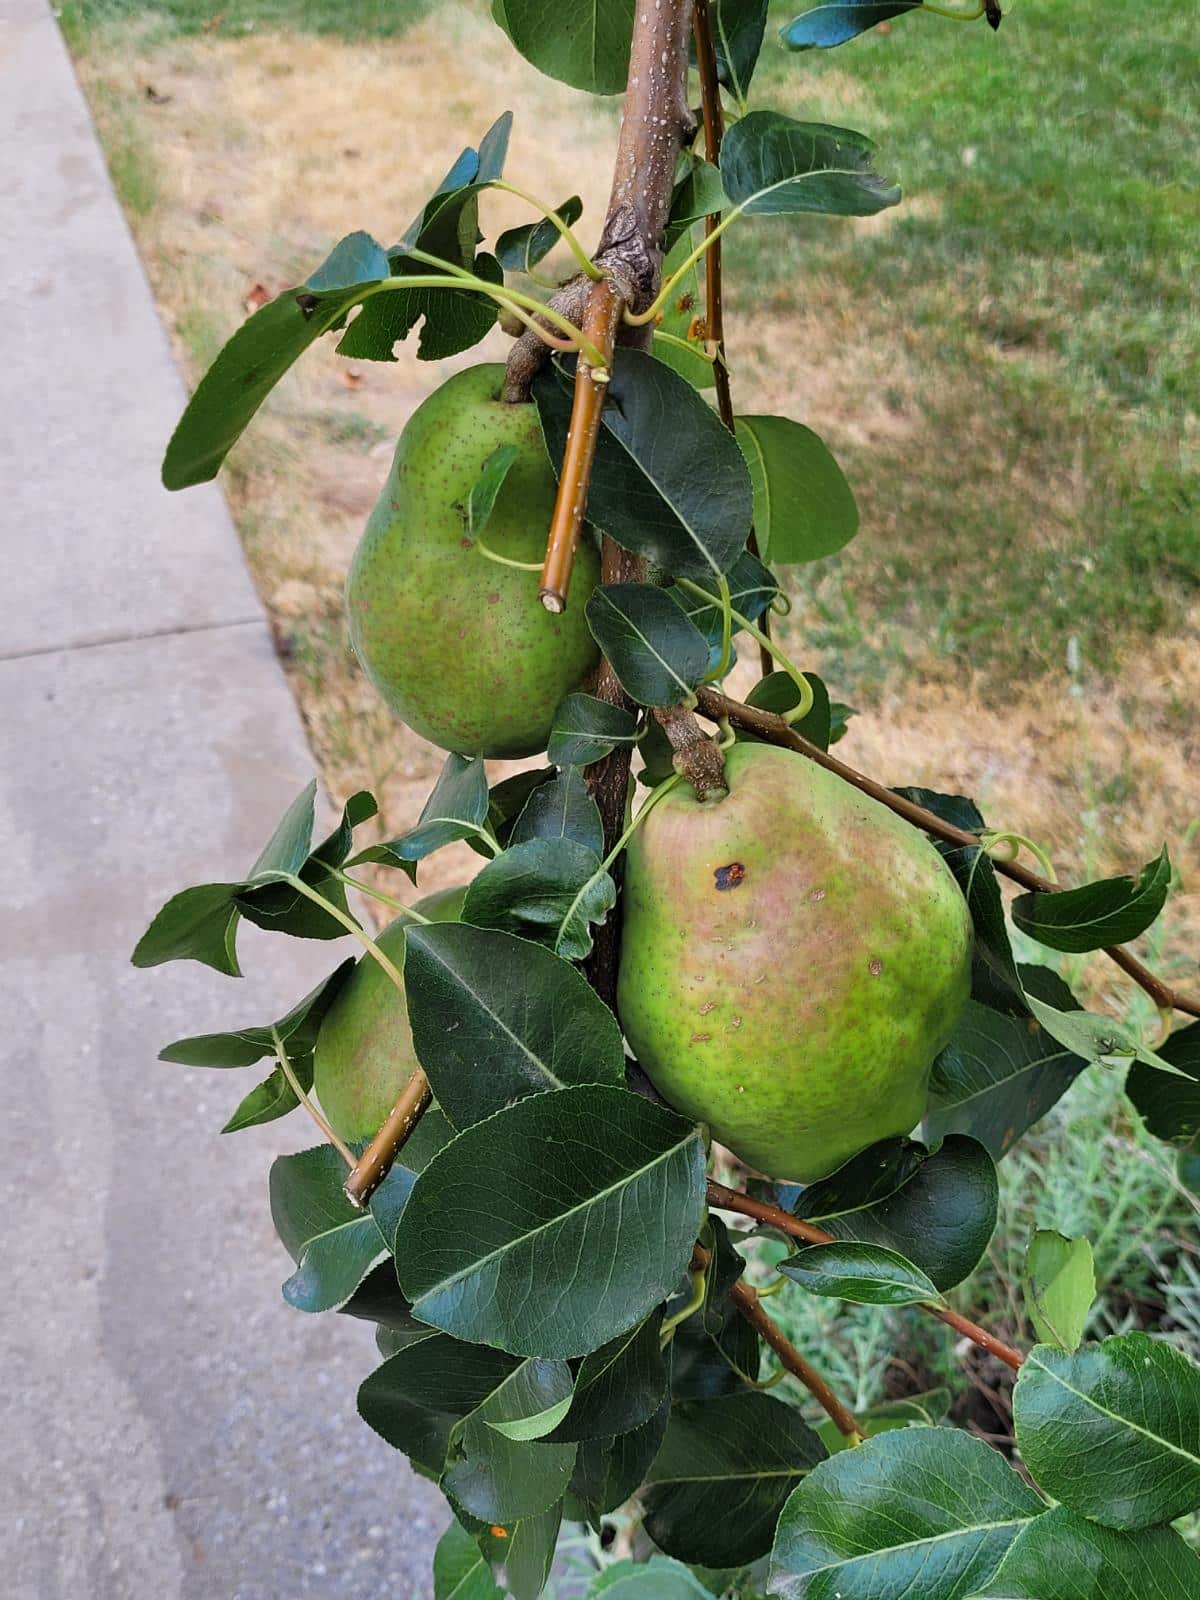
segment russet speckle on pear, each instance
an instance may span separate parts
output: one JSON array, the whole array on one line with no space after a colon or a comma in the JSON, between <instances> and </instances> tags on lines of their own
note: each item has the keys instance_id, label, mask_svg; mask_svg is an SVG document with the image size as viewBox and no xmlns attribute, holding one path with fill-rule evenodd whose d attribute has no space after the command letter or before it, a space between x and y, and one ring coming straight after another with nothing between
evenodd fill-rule
<instances>
[{"instance_id":1,"label":"russet speckle on pear","mask_svg":"<svg viewBox=\"0 0 1200 1600\"><path fill-rule=\"evenodd\" d=\"M314 1057L314 1089L333 1130L348 1144L371 1138L383 1124L417 1064L405 996L369 952L363 955L336 997L318 1031ZM425 897L416 907L426 919L437 922L459 921L466 888L458 887ZM377 936L376 943L398 969L403 970L406 927L410 922L402 913Z\"/></svg>"},{"instance_id":2,"label":"russet speckle on pear","mask_svg":"<svg viewBox=\"0 0 1200 1600\"><path fill-rule=\"evenodd\" d=\"M389 476L354 557L346 584L351 641L367 675L392 710L417 733L447 750L493 758L520 758L545 749L558 703L592 670L599 656L583 613L599 577L599 558L591 542L580 541L566 611L552 615L538 599L538 574L489 560L469 536L465 506L487 460L503 444L518 450L483 532L488 549L510 560L541 563L556 497L556 484L534 405L502 403L503 366L488 363L457 373L422 403L401 434Z\"/></svg>"},{"instance_id":3,"label":"russet speckle on pear","mask_svg":"<svg viewBox=\"0 0 1200 1600\"><path fill-rule=\"evenodd\" d=\"M728 797L702 806L686 784L662 799L632 838L626 859L618 1012L631 1048L658 1091L677 1109L708 1124L714 1137L755 1169L780 1180L812 1183L876 1140L909 1133L923 1116L930 1066L951 1035L969 995L972 931L966 900L936 850L916 829L811 760L777 747L739 742L727 754Z\"/></svg>"}]
</instances>

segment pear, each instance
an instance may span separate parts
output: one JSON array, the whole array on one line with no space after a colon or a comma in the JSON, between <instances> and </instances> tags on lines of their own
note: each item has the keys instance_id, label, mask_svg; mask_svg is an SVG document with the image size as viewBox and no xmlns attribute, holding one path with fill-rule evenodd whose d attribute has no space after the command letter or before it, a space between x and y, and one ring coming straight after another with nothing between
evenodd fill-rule
<instances>
[{"instance_id":1,"label":"pear","mask_svg":"<svg viewBox=\"0 0 1200 1600\"><path fill-rule=\"evenodd\" d=\"M947 866L922 833L808 758L766 744L738 743L727 754L728 797L703 805L682 785L656 805L627 848L618 1010L628 1042L656 1088L676 1109L709 1125L713 1136L750 1166L773 1178L809 1184L877 1140L909 1133L923 1116L930 1066L951 1035L969 994L973 928L965 901Z\"/></svg>"},{"instance_id":2,"label":"pear","mask_svg":"<svg viewBox=\"0 0 1200 1600\"><path fill-rule=\"evenodd\" d=\"M485 463L500 446L513 445L517 452L482 533L487 548L510 561L541 563L556 495L555 479L534 405L502 402L503 366L475 366L452 377L418 407L400 436L391 470L347 575L347 605L352 643L367 675L392 710L417 733L449 751L501 759L528 756L546 748L555 709L595 666L599 654L583 612L599 577L599 557L590 540L580 541L566 610L554 616L539 602L537 570L520 570L488 558L471 536L466 505Z\"/></svg>"},{"instance_id":3,"label":"pear","mask_svg":"<svg viewBox=\"0 0 1200 1600\"><path fill-rule=\"evenodd\" d=\"M364 954L333 1002L319 1029L314 1054L314 1087L323 1110L336 1133L349 1144L370 1138L376 1133L392 1109L405 1082L417 1066L405 997L369 952ZM439 922L459 920L467 888L458 886L424 898L416 907L426 919ZM410 920L402 913L377 936L376 944L403 971L406 927Z\"/></svg>"}]
</instances>

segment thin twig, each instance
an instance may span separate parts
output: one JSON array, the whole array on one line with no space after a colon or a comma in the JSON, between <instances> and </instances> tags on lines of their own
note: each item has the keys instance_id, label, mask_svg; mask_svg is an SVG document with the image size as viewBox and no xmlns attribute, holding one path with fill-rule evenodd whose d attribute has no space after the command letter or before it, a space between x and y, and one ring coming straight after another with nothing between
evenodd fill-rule
<instances>
[{"instance_id":1,"label":"thin twig","mask_svg":"<svg viewBox=\"0 0 1200 1600\"><path fill-rule=\"evenodd\" d=\"M410 1076L389 1116L350 1171L343 1189L351 1202L360 1208L365 1207L371 1195L387 1175L404 1145L429 1106L432 1098L429 1082L423 1070L419 1068Z\"/></svg>"},{"instance_id":2,"label":"thin twig","mask_svg":"<svg viewBox=\"0 0 1200 1600\"><path fill-rule=\"evenodd\" d=\"M598 372L582 355L577 362L572 413L539 589L539 597L547 610L558 615L565 610L574 560L586 516L590 481L600 431L614 346L625 304L611 279L605 278L590 286L583 321L583 332L605 359L604 369Z\"/></svg>"},{"instance_id":3,"label":"thin twig","mask_svg":"<svg viewBox=\"0 0 1200 1600\"><path fill-rule=\"evenodd\" d=\"M730 1289L730 1297L741 1315L774 1352L785 1369L800 1380L833 1421L843 1435L859 1443L862 1438L862 1432L854 1416L840 1400L826 1381L796 1349L778 1326L762 1307L755 1287L740 1279ZM693 1247L692 1266L693 1271L704 1271L709 1265L712 1253L698 1243Z\"/></svg>"},{"instance_id":4,"label":"thin twig","mask_svg":"<svg viewBox=\"0 0 1200 1600\"><path fill-rule=\"evenodd\" d=\"M324 1117L301 1085L288 1056L285 1044L277 1029L271 1028L277 1064L298 1102L321 1130L330 1144L337 1150L349 1167L354 1165L354 1154L339 1137Z\"/></svg>"},{"instance_id":5,"label":"thin twig","mask_svg":"<svg viewBox=\"0 0 1200 1600\"><path fill-rule=\"evenodd\" d=\"M756 1200L711 1179L708 1184L708 1201L711 1206L748 1216L777 1230L810 1243L822 1244L838 1242L834 1236L772 1204ZM997 1358L1014 1370L1019 1370L1025 1359L1023 1354L959 1313L931 1302L920 1302L919 1307Z\"/></svg>"},{"instance_id":6,"label":"thin twig","mask_svg":"<svg viewBox=\"0 0 1200 1600\"><path fill-rule=\"evenodd\" d=\"M710 688L700 688L697 692L698 709L712 720L726 719L772 743L792 749L834 773L924 831L953 844L976 849L983 849L983 842L977 834L961 829L854 769L799 734L779 716L738 702ZM1200 1018L1200 999L1178 991L1150 971L1123 946L1107 947L1104 953L1131 978L1164 1010L1176 1010ZM1065 885L1051 882L1018 862L998 859L992 859L996 870L1030 890L1045 893L1061 892Z\"/></svg>"}]
</instances>

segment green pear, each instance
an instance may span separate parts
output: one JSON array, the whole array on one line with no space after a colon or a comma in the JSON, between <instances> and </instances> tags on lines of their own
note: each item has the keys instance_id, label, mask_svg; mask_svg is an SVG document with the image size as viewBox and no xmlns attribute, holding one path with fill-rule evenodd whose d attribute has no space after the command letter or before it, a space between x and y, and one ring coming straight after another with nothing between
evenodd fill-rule
<instances>
[{"instance_id":1,"label":"green pear","mask_svg":"<svg viewBox=\"0 0 1200 1600\"><path fill-rule=\"evenodd\" d=\"M727 754L728 797L701 805L684 784L657 803L627 849L618 1009L628 1042L656 1088L676 1109L709 1125L712 1135L752 1167L779 1180L812 1183L876 1140L909 1133L923 1115L930 1065L949 1039L969 994L973 927L964 898L948 868L925 837L886 808L805 757L761 743L738 743Z\"/></svg>"},{"instance_id":2,"label":"green pear","mask_svg":"<svg viewBox=\"0 0 1200 1600\"><path fill-rule=\"evenodd\" d=\"M405 1082L417 1066L405 997L369 952L364 954L340 991L320 1025L314 1054L314 1088L333 1130L349 1144L370 1138L376 1133L392 1109ZM466 886L441 891L418 902L416 908L426 919L439 922L460 920ZM377 936L376 944L403 971L407 917L402 913Z\"/></svg>"},{"instance_id":3,"label":"green pear","mask_svg":"<svg viewBox=\"0 0 1200 1600\"><path fill-rule=\"evenodd\" d=\"M365 672L390 707L417 733L447 750L493 758L524 757L545 749L556 707L592 670L599 656L583 611L599 577L599 555L587 539L578 548L567 609L560 615L550 614L538 599L538 573L490 560L470 535L466 505L486 461L500 446L513 445L517 453L481 535L488 549L509 561L541 563L556 496L556 483L534 405L502 402L503 366L475 365L451 378L416 409L400 438L389 475L352 562L346 585L350 635Z\"/></svg>"}]
</instances>

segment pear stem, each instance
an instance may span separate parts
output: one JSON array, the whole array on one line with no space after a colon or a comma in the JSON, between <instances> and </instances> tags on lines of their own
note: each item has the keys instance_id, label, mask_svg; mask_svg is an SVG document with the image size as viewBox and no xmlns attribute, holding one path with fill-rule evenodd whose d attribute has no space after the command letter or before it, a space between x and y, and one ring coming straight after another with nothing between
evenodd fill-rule
<instances>
[{"instance_id":1,"label":"pear stem","mask_svg":"<svg viewBox=\"0 0 1200 1600\"><path fill-rule=\"evenodd\" d=\"M697 691L698 706L703 715L717 722L724 718L770 742L793 750L832 772L928 834L959 846L983 850L987 841L979 835L957 827L846 764L796 732L783 718L766 711L750 707L704 686ZM1165 1011L1176 1010L1200 1019L1200 999L1175 989L1144 966L1123 946L1106 947L1104 953ZM1018 860L993 859L996 870L1028 889L1044 893L1060 892L1065 886L1038 875Z\"/></svg>"}]
</instances>

